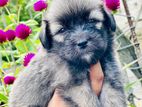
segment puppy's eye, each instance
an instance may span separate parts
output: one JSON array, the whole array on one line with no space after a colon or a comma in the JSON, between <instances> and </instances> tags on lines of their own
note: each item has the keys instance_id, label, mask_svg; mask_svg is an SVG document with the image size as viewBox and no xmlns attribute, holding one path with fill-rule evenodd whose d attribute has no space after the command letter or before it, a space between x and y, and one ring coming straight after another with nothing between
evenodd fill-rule
<instances>
[{"instance_id":1,"label":"puppy's eye","mask_svg":"<svg viewBox=\"0 0 142 107\"><path fill-rule=\"evenodd\" d=\"M57 33L64 33L65 32L65 28L61 28Z\"/></svg>"}]
</instances>

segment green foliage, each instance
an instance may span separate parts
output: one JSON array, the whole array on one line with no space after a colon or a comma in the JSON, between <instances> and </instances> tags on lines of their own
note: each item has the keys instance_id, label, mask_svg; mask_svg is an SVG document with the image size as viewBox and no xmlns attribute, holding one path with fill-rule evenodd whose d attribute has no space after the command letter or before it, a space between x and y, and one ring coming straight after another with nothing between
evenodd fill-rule
<instances>
[{"instance_id":1,"label":"green foliage","mask_svg":"<svg viewBox=\"0 0 142 107\"><path fill-rule=\"evenodd\" d=\"M7 41L1 44L0 42L0 106L7 107L8 101L9 91L10 93L11 87L13 85L5 85L4 82L4 77L7 75L12 75L16 77L17 77L20 72L25 68L23 65L23 61L26 54L30 52L35 53L37 52L40 44L39 37L40 28L41 24L42 13L44 10L40 12L35 12L33 8L33 4L38 0L9 0L9 3L4 7L0 7L0 29L6 31L10 29L11 29L15 30L16 26L21 23L28 25L32 30L32 32L29 37L24 40L21 40L17 38L12 41ZM49 4L51 0L49 0L48 3Z\"/></svg>"},{"instance_id":2,"label":"green foliage","mask_svg":"<svg viewBox=\"0 0 142 107\"><path fill-rule=\"evenodd\" d=\"M0 94L0 101L6 103L8 102L8 97L5 95L1 93Z\"/></svg>"}]
</instances>

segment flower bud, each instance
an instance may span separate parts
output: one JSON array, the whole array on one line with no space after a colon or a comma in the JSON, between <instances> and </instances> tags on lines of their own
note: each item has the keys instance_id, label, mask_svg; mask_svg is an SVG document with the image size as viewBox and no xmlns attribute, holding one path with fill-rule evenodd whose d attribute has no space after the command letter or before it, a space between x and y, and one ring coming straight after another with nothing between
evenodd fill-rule
<instances>
[{"instance_id":1,"label":"flower bud","mask_svg":"<svg viewBox=\"0 0 142 107\"><path fill-rule=\"evenodd\" d=\"M8 30L4 33L6 33L6 37L8 41L11 41L15 39L16 35L14 30Z\"/></svg>"},{"instance_id":2,"label":"flower bud","mask_svg":"<svg viewBox=\"0 0 142 107\"><path fill-rule=\"evenodd\" d=\"M4 7L8 2L8 0L0 0L0 7Z\"/></svg>"},{"instance_id":3,"label":"flower bud","mask_svg":"<svg viewBox=\"0 0 142 107\"><path fill-rule=\"evenodd\" d=\"M16 78L13 76L5 76L4 79L4 83L8 85L13 84Z\"/></svg>"},{"instance_id":4,"label":"flower bud","mask_svg":"<svg viewBox=\"0 0 142 107\"><path fill-rule=\"evenodd\" d=\"M29 26L28 26L24 24L19 24L16 28L16 36L19 38L23 40L27 38L31 33L32 31Z\"/></svg>"},{"instance_id":5,"label":"flower bud","mask_svg":"<svg viewBox=\"0 0 142 107\"><path fill-rule=\"evenodd\" d=\"M29 53L24 57L24 61L23 64L25 67L28 66L28 65L31 60L35 55L34 53Z\"/></svg>"},{"instance_id":6,"label":"flower bud","mask_svg":"<svg viewBox=\"0 0 142 107\"><path fill-rule=\"evenodd\" d=\"M37 11L41 11L47 8L47 4L46 1L42 0L40 0L35 3L34 4L34 10Z\"/></svg>"},{"instance_id":7,"label":"flower bud","mask_svg":"<svg viewBox=\"0 0 142 107\"><path fill-rule=\"evenodd\" d=\"M6 33L2 30L0 30L0 43L2 43L6 41Z\"/></svg>"},{"instance_id":8,"label":"flower bud","mask_svg":"<svg viewBox=\"0 0 142 107\"><path fill-rule=\"evenodd\" d=\"M104 0L104 2L107 8L113 11L115 11L120 8L120 0Z\"/></svg>"}]
</instances>

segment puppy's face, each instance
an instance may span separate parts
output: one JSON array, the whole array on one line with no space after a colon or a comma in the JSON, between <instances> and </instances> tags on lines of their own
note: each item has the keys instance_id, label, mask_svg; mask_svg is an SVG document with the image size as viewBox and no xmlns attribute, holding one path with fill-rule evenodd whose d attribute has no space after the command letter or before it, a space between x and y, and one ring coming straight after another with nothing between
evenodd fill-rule
<instances>
[{"instance_id":1,"label":"puppy's face","mask_svg":"<svg viewBox=\"0 0 142 107\"><path fill-rule=\"evenodd\" d=\"M111 27L112 23L111 22L112 20L105 12L103 8L99 2L95 2L98 0L54 0L52 4L50 9L47 14L47 17L45 16L43 29L46 31L42 32L41 40L44 46L49 52L53 52L57 54L62 58L70 62L75 63L84 63L93 64L97 62L99 60L106 50L108 46L110 38L112 38L110 34L108 34L111 30L115 29L113 24L112 29ZM108 26L109 22L111 25Z\"/></svg>"}]
</instances>

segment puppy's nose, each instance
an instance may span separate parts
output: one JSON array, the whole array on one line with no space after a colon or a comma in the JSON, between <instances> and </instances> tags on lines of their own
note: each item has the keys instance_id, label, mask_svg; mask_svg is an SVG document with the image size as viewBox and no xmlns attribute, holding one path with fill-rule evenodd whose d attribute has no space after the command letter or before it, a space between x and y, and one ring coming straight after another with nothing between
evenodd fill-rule
<instances>
[{"instance_id":1,"label":"puppy's nose","mask_svg":"<svg viewBox=\"0 0 142 107\"><path fill-rule=\"evenodd\" d=\"M87 47L88 41L86 40L82 41L81 41L77 44L79 47L79 48L83 49Z\"/></svg>"}]
</instances>

